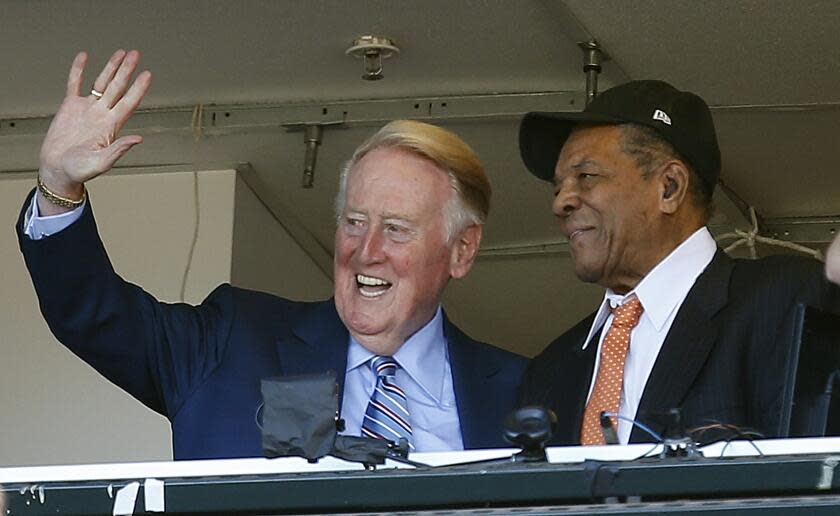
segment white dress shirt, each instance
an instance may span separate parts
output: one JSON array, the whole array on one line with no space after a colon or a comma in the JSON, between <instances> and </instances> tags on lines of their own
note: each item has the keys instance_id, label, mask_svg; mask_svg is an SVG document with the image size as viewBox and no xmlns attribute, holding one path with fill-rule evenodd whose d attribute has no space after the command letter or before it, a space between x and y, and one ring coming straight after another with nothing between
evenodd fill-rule
<instances>
[{"instance_id":1,"label":"white dress shirt","mask_svg":"<svg viewBox=\"0 0 840 516\"><path fill-rule=\"evenodd\" d=\"M396 382L406 392L415 452L464 450L446 340L443 331L443 317L440 305L433 318L405 342L393 356L400 366L396 374ZM377 379L367 363L374 355L351 337L348 349L347 366L341 414L346 424L343 434L358 436L361 431L361 423ZM84 205L66 213L44 217L39 215L36 193L24 219L24 233L30 238L37 240L57 233L69 226L81 217Z\"/></svg>"},{"instance_id":2,"label":"white dress shirt","mask_svg":"<svg viewBox=\"0 0 840 516\"><path fill-rule=\"evenodd\" d=\"M644 310L637 325L632 331L624 369L624 377L621 395L619 414L631 420L635 418L646 383L662 346L681 305L698 277L713 259L717 246L707 228L703 227L694 233L651 270L638 284L636 288L624 295L617 294L610 289L607 290L583 346L585 350L594 335L603 327L599 339L595 365L587 399L591 395L598 369L601 346L613 319L610 308L622 305L632 295L638 296ZM633 424L619 419L617 431L620 444L628 444Z\"/></svg>"}]
</instances>

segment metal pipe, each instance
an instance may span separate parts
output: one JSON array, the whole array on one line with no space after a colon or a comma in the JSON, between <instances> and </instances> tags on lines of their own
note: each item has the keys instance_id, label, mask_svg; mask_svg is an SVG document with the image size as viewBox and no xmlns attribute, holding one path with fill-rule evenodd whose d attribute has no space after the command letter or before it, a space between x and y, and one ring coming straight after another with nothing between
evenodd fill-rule
<instances>
[{"instance_id":1,"label":"metal pipe","mask_svg":"<svg viewBox=\"0 0 840 516\"><path fill-rule=\"evenodd\" d=\"M586 92L585 103L587 107L597 95L598 91L598 76L601 70L592 68L588 69L585 68L586 80Z\"/></svg>"},{"instance_id":2,"label":"metal pipe","mask_svg":"<svg viewBox=\"0 0 840 516\"><path fill-rule=\"evenodd\" d=\"M306 149L304 163L304 169L302 179L302 188L312 188L314 183L314 175L317 158L317 149L321 142L322 132L322 126L315 124L305 126L304 141Z\"/></svg>"},{"instance_id":3,"label":"metal pipe","mask_svg":"<svg viewBox=\"0 0 840 516\"><path fill-rule=\"evenodd\" d=\"M602 69L601 65L605 61L609 60L609 56L604 53L596 41L580 42L578 45L583 51L583 70L586 76L586 96L585 100L587 107L597 95L598 91L598 77Z\"/></svg>"}]
</instances>

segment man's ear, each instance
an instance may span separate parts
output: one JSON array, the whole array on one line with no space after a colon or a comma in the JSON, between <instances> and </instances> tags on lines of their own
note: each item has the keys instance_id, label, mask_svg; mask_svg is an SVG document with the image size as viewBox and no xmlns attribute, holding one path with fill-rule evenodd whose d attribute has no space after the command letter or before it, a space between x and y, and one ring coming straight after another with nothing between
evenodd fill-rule
<instances>
[{"instance_id":1,"label":"man's ear","mask_svg":"<svg viewBox=\"0 0 840 516\"><path fill-rule=\"evenodd\" d=\"M681 162L677 160L671 160L664 164L660 170L658 178L659 193L660 197L659 203L660 209L663 213L670 214L674 214L683 203L688 193L690 178L690 172L686 166Z\"/></svg>"},{"instance_id":2,"label":"man's ear","mask_svg":"<svg viewBox=\"0 0 840 516\"><path fill-rule=\"evenodd\" d=\"M469 226L462 231L454 243L451 250L450 265L450 274L452 278L459 279L465 276L471 268L475 260L479 249L482 236L482 226L474 224Z\"/></svg>"}]
</instances>

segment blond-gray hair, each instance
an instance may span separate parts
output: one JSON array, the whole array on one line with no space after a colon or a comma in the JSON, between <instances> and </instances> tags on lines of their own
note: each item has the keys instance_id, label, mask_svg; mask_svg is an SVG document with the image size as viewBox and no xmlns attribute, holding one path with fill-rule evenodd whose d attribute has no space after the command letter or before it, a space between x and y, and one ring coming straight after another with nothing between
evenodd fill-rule
<instances>
[{"instance_id":1,"label":"blond-gray hair","mask_svg":"<svg viewBox=\"0 0 840 516\"><path fill-rule=\"evenodd\" d=\"M450 131L427 123L408 120L396 120L387 124L356 149L353 155L343 166L341 171L339 189L335 202L336 217L340 221L345 209L348 177L351 170L365 155L378 148L388 147L401 149L430 160L448 174L450 184L455 193L444 206L445 239L450 242L466 228L471 225L481 225L485 223L490 210L491 187L482 165L474 151L459 137Z\"/></svg>"}]
</instances>

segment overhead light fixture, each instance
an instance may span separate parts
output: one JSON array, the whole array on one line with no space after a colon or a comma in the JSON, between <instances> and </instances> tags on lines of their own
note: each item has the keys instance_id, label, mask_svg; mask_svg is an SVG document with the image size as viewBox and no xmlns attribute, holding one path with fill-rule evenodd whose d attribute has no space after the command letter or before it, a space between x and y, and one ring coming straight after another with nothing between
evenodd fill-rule
<instances>
[{"instance_id":1,"label":"overhead light fixture","mask_svg":"<svg viewBox=\"0 0 840 516\"><path fill-rule=\"evenodd\" d=\"M378 80L384 78L382 61L400 52L394 41L386 37L370 35L363 35L353 41L351 46L346 50L346 54L363 60L363 73L362 78L365 80Z\"/></svg>"}]
</instances>

